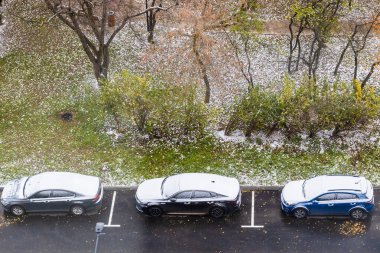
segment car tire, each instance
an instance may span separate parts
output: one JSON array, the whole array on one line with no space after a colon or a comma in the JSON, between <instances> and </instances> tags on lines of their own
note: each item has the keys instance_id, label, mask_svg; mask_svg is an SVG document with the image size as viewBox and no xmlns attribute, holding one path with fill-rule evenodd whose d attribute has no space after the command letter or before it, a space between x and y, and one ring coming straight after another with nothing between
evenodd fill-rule
<instances>
[{"instance_id":1,"label":"car tire","mask_svg":"<svg viewBox=\"0 0 380 253\"><path fill-rule=\"evenodd\" d=\"M21 216L25 214L25 209L22 207L18 205L15 205L10 208L10 213L15 216Z\"/></svg>"},{"instance_id":2,"label":"car tire","mask_svg":"<svg viewBox=\"0 0 380 253\"><path fill-rule=\"evenodd\" d=\"M71 207L70 212L72 215L76 216L80 216L84 214L85 212L85 211L84 207L83 207L79 205L75 205Z\"/></svg>"},{"instance_id":3,"label":"car tire","mask_svg":"<svg viewBox=\"0 0 380 253\"><path fill-rule=\"evenodd\" d=\"M367 217L367 213L363 210L359 208L357 208L353 209L350 213L350 216L355 220L362 220L366 218Z\"/></svg>"},{"instance_id":4,"label":"car tire","mask_svg":"<svg viewBox=\"0 0 380 253\"><path fill-rule=\"evenodd\" d=\"M162 216L163 212L163 211L160 207L156 206L151 206L153 207L149 207L148 212L149 215L153 217L158 217Z\"/></svg>"},{"instance_id":5,"label":"car tire","mask_svg":"<svg viewBox=\"0 0 380 253\"><path fill-rule=\"evenodd\" d=\"M224 216L225 214L225 212L224 208L220 207L212 207L209 212L209 215L214 218L220 218Z\"/></svg>"},{"instance_id":6,"label":"car tire","mask_svg":"<svg viewBox=\"0 0 380 253\"><path fill-rule=\"evenodd\" d=\"M296 208L293 212L293 216L297 219L301 219L306 218L308 214L307 212L308 211L303 208Z\"/></svg>"}]
</instances>

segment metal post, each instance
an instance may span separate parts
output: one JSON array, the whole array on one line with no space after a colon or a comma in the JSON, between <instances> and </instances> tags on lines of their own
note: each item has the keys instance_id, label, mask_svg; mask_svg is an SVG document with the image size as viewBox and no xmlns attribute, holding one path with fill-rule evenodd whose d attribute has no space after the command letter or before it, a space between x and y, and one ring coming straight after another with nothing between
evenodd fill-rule
<instances>
[{"instance_id":1,"label":"metal post","mask_svg":"<svg viewBox=\"0 0 380 253\"><path fill-rule=\"evenodd\" d=\"M96 224L95 231L97 235L96 240L95 249L94 253L97 253L98 243L100 234L101 235L106 233L102 233L104 227L104 223L100 222L99 222L97 223Z\"/></svg>"},{"instance_id":2,"label":"metal post","mask_svg":"<svg viewBox=\"0 0 380 253\"><path fill-rule=\"evenodd\" d=\"M100 234L98 232L97 234L95 248L95 249L94 253L97 253L98 243L99 238Z\"/></svg>"}]
</instances>

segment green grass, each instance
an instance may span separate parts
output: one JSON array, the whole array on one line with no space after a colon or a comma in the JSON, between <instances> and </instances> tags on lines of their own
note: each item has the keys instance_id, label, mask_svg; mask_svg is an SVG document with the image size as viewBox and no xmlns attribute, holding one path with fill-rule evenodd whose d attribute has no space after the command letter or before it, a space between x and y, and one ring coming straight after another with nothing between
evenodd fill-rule
<instances>
[{"instance_id":1,"label":"green grass","mask_svg":"<svg viewBox=\"0 0 380 253\"><path fill-rule=\"evenodd\" d=\"M187 172L208 172L239 177L243 184L273 185L282 184L288 180L302 178L325 173L363 174L379 184L380 153L379 149L368 147L361 152L350 155L332 150L323 153L315 152L296 152L292 150L281 149L273 151L265 150L259 151L244 145L220 142L213 137L206 137L195 142L190 142L179 145L169 145L157 142L144 145L133 145L127 137L123 142L113 143L104 132L104 124L106 116L102 107L97 101L97 94L92 94L78 99L74 102L64 99L45 102L51 105L49 109L34 107L32 111L26 109L12 115L12 124L8 120L1 123L0 165L0 182L3 183L11 178L51 170L73 171L100 176L107 184L118 185L132 185L144 179L164 176L176 173ZM60 111L70 111L74 113L74 119L70 122L62 121L59 116Z\"/></svg>"}]
</instances>

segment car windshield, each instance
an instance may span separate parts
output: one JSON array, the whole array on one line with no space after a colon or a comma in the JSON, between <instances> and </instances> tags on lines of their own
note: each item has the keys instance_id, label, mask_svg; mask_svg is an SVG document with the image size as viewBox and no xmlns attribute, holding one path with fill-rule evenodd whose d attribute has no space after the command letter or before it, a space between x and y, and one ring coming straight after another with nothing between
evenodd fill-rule
<instances>
[{"instance_id":1,"label":"car windshield","mask_svg":"<svg viewBox=\"0 0 380 253\"><path fill-rule=\"evenodd\" d=\"M163 196L167 198L168 197L172 196L175 193L179 191L179 175L173 175L175 176L166 177L163 181L161 187L161 192Z\"/></svg>"},{"instance_id":2,"label":"car windshield","mask_svg":"<svg viewBox=\"0 0 380 253\"><path fill-rule=\"evenodd\" d=\"M309 199L317 195L321 192L322 184L320 178L316 177L315 178L311 178L307 180L304 181L302 187L303 194L306 199Z\"/></svg>"},{"instance_id":3,"label":"car windshield","mask_svg":"<svg viewBox=\"0 0 380 253\"><path fill-rule=\"evenodd\" d=\"M24 186L24 196L27 198L31 196L32 194L36 192L40 184L39 175L34 175L36 176L32 176L27 179Z\"/></svg>"}]
</instances>

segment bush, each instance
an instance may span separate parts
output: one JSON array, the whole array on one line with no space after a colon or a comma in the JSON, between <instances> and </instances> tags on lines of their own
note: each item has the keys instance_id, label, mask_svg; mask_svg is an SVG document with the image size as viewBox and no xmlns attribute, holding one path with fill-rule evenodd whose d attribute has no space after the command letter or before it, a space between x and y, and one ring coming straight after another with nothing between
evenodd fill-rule
<instances>
[{"instance_id":1,"label":"bush","mask_svg":"<svg viewBox=\"0 0 380 253\"><path fill-rule=\"evenodd\" d=\"M269 130L278 125L279 128L286 132L288 137L297 133L306 132L311 138L319 131L324 130L333 129L333 136L344 130L353 130L371 121L379 115L380 101L380 96L376 95L373 88L369 88L365 90L361 90L361 84L356 81L351 85L341 82L330 84L324 81L323 85L318 86L306 79L298 87L290 78L285 78L283 88L279 94L272 94L266 91L261 91L256 88L243 95L241 99L237 101L231 110L229 122L226 128L226 135L230 134L233 130L239 129L244 131L246 136L250 135L252 131L263 130Z\"/></svg>"},{"instance_id":2,"label":"bush","mask_svg":"<svg viewBox=\"0 0 380 253\"><path fill-rule=\"evenodd\" d=\"M374 89L362 91L360 83L354 82L354 87L344 82L336 82L331 85L325 81L321 87L307 81L303 82L298 88L293 84L289 85L292 81L286 80L284 88L280 95L280 99L283 110L282 117L282 124L287 131L291 134L306 131L310 137L314 136L318 131L326 129L333 129L334 136L343 130L352 130L367 123L379 115L380 97L375 95Z\"/></svg>"},{"instance_id":3,"label":"bush","mask_svg":"<svg viewBox=\"0 0 380 253\"><path fill-rule=\"evenodd\" d=\"M267 91L262 90L258 87L254 87L256 88L251 89L238 100L233 107L231 111L231 115L228 122L225 132L226 135L228 135L233 131L237 129L242 129L246 136L250 136L253 131L263 130L264 131L270 130L278 124L280 118L281 112L276 95Z\"/></svg>"},{"instance_id":4,"label":"bush","mask_svg":"<svg viewBox=\"0 0 380 253\"><path fill-rule=\"evenodd\" d=\"M170 140L184 137L191 138L201 137L204 133L207 122L207 113L206 108L196 95L196 90L195 86L189 85L185 86L173 85L148 75L140 76L125 71L120 74L112 81L104 84L101 88L101 96L103 103L114 116L120 127L128 127L124 124L132 124L138 131L142 135L148 134L150 139L157 138Z\"/></svg>"},{"instance_id":5,"label":"bush","mask_svg":"<svg viewBox=\"0 0 380 253\"><path fill-rule=\"evenodd\" d=\"M282 109L281 118L281 127L286 131L287 135L292 135L296 133L301 132L307 131L311 136L322 127L319 121L316 105L313 101L316 99L317 93L313 84L306 80L297 88L294 81L288 78L284 78L284 87L280 93L279 98L280 108Z\"/></svg>"}]
</instances>

